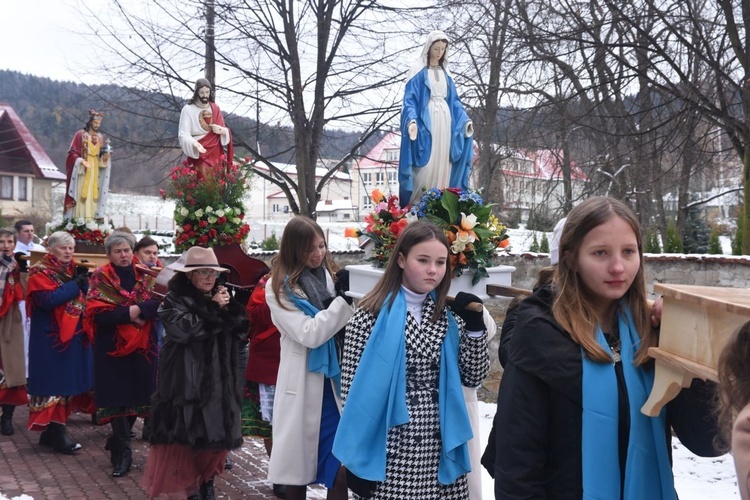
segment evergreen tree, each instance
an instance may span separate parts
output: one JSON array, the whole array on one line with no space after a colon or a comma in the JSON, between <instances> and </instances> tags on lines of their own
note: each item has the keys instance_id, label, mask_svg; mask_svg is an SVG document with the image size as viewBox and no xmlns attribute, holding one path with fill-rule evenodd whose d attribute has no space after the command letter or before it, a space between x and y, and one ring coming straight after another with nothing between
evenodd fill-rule
<instances>
[{"instance_id":1,"label":"evergreen tree","mask_svg":"<svg viewBox=\"0 0 750 500\"><path fill-rule=\"evenodd\" d=\"M667 230L666 237L664 243L664 253L684 253L683 243L680 238L675 221L670 221L668 225Z\"/></svg>"},{"instance_id":2,"label":"evergreen tree","mask_svg":"<svg viewBox=\"0 0 750 500\"><path fill-rule=\"evenodd\" d=\"M549 253L549 244L548 239L546 233L544 233L543 232L541 241L539 247L539 252L544 253Z\"/></svg>"},{"instance_id":3,"label":"evergreen tree","mask_svg":"<svg viewBox=\"0 0 750 500\"><path fill-rule=\"evenodd\" d=\"M744 230L744 226L742 216L738 220L737 230L734 237L732 241L732 255L743 255L742 248L742 243Z\"/></svg>"},{"instance_id":4,"label":"evergreen tree","mask_svg":"<svg viewBox=\"0 0 750 500\"><path fill-rule=\"evenodd\" d=\"M537 253L540 252L540 246L537 239L536 232L534 232L532 242L529 248L529 251Z\"/></svg>"},{"instance_id":5,"label":"evergreen tree","mask_svg":"<svg viewBox=\"0 0 750 500\"><path fill-rule=\"evenodd\" d=\"M716 255L719 254L723 254L719 238L719 233L718 228L715 227L711 233L709 246L708 253Z\"/></svg>"},{"instance_id":6,"label":"evergreen tree","mask_svg":"<svg viewBox=\"0 0 750 500\"><path fill-rule=\"evenodd\" d=\"M709 249L710 239L710 229L698 206L692 206L688 211L683 232L683 243L684 253L703 254L707 253Z\"/></svg>"},{"instance_id":7,"label":"evergreen tree","mask_svg":"<svg viewBox=\"0 0 750 500\"><path fill-rule=\"evenodd\" d=\"M658 232L655 227L648 227L646 234L646 239L644 253L661 253L662 251Z\"/></svg>"},{"instance_id":8,"label":"evergreen tree","mask_svg":"<svg viewBox=\"0 0 750 500\"><path fill-rule=\"evenodd\" d=\"M272 232L271 236L263 240L260 245L263 250L268 251L273 251L279 249L279 243L276 236L275 232Z\"/></svg>"}]
</instances>

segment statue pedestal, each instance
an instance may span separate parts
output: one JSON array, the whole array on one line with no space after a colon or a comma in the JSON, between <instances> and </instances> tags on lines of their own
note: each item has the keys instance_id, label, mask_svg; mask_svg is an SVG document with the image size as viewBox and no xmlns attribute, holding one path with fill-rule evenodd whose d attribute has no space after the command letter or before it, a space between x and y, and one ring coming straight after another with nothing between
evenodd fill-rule
<instances>
[{"instance_id":1,"label":"statue pedestal","mask_svg":"<svg viewBox=\"0 0 750 500\"><path fill-rule=\"evenodd\" d=\"M488 300L487 285L499 285L510 286L512 273L516 270L514 266L496 266L487 268L489 277L481 280L475 285L471 284L473 276L472 271L466 271L459 277L454 277L451 281L451 286L447 295L454 297L460 291L473 294L484 300ZM375 286L386 270L368 265L348 265L350 288L346 294L356 299L360 299Z\"/></svg>"}]
</instances>

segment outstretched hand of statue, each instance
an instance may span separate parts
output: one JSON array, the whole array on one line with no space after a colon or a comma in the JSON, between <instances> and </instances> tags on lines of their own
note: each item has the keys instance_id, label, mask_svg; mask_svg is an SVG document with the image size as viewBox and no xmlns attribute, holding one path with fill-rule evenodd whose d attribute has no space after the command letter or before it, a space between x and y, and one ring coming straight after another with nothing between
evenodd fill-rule
<instances>
[{"instance_id":1,"label":"outstretched hand of statue","mask_svg":"<svg viewBox=\"0 0 750 500\"><path fill-rule=\"evenodd\" d=\"M416 122L412 121L409 125L408 128L408 132L410 140L414 141L417 138L418 130Z\"/></svg>"},{"instance_id":2,"label":"outstretched hand of statue","mask_svg":"<svg viewBox=\"0 0 750 500\"><path fill-rule=\"evenodd\" d=\"M197 150L200 154L206 153L206 150L204 146L197 141L195 142L195 146Z\"/></svg>"}]
</instances>

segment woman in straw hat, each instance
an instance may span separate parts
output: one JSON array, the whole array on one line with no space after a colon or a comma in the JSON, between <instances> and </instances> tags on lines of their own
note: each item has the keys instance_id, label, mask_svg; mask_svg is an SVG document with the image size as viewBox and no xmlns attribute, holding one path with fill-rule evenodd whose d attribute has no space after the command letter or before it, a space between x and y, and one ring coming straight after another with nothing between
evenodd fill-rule
<instances>
[{"instance_id":1,"label":"woman in straw hat","mask_svg":"<svg viewBox=\"0 0 750 500\"><path fill-rule=\"evenodd\" d=\"M165 493L184 492L189 499L214 499L213 477L223 471L228 451L241 447L240 404L242 377L239 361L241 345L248 332L249 324L244 307L232 298L225 287L217 284L217 278L229 269L221 268L212 249L192 247L171 268L176 272L168 284L168 291L159 310L159 316L165 327L164 343L160 354L157 390L153 396L149 424L151 445L142 484L150 498Z\"/></svg>"}]
</instances>

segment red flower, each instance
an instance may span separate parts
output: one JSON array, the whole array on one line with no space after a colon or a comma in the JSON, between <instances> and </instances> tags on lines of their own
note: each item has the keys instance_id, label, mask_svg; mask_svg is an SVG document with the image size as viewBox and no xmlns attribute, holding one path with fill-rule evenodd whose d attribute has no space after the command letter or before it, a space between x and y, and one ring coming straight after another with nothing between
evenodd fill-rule
<instances>
[{"instance_id":1,"label":"red flower","mask_svg":"<svg viewBox=\"0 0 750 500\"><path fill-rule=\"evenodd\" d=\"M192 230L193 227L192 224L187 223L182 226L182 227L184 231L188 231Z\"/></svg>"},{"instance_id":2,"label":"red flower","mask_svg":"<svg viewBox=\"0 0 750 500\"><path fill-rule=\"evenodd\" d=\"M198 244L203 245L205 245L208 241L208 237L207 235L203 235L198 238Z\"/></svg>"},{"instance_id":3,"label":"red flower","mask_svg":"<svg viewBox=\"0 0 750 500\"><path fill-rule=\"evenodd\" d=\"M227 218L224 216L222 216L217 219L217 221L218 223L223 225L224 224L227 222Z\"/></svg>"},{"instance_id":4,"label":"red flower","mask_svg":"<svg viewBox=\"0 0 750 500\"><path fill-rule=\"evenodd\" d=\"M202 228L206 228L208 226L208 222L206 220L203 220L199 221L199 226Z\"/></svg>"},{"instance_id":5,"label":"red flower","mask_svg":"<svg viewBox=\"0 0 750 500\"><path fill-rule=\"evenodd\" d=\"M457 195L459 197L462 192L463 191L459 188L449 187L450 188L446 188L446 190L451 192Z\"/></svg>"},{"instance_id":6,"label":"red flower","mask_svg":"<svg viewBox=\"0 0 750 500\"><path fill-rule=\"evenodd\" d=\"M217 234L217 233L216 229L212 228L208 231L208 236L211 238L215 238Z\"/></svg>"},{"instance_id":7,"label":"red flower","mask_svg":"<svg viewBox=\"0 0 750 500\"><path fill-rule=\"evenodd\" d=\"M166 199L166 194L165 190L160 188L159 190L160 196L163 198L161 199Z\"/></svg>"}]
</instances>

